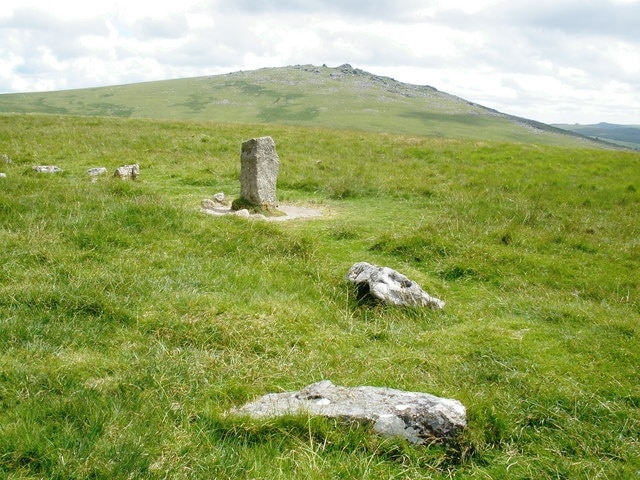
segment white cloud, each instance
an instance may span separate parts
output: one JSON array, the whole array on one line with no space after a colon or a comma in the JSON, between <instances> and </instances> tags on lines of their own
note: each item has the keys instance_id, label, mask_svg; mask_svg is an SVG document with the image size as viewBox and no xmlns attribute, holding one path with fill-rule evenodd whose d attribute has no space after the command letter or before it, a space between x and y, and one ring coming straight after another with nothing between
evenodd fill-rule
<instances>
[{"instance_id":1,"label":"white cloud","mask_svg":"<svg viewBox=\"0 0 640 480\"><path fill-rule=\"evenodd\" d=\"M640 87L637 80L640 69L640 30L636 24L640 14L640 0L356 0L348 2L341 0L159 0L151 1L117 0L93 1L77 0L4 0L0 6L0 92L47 90L84 87L222 73L236 70L304 63L336 65L346 63L407 82L425 84L499 110L547 122L593 122L640 123Z\"/></svg>"}]
</instances>

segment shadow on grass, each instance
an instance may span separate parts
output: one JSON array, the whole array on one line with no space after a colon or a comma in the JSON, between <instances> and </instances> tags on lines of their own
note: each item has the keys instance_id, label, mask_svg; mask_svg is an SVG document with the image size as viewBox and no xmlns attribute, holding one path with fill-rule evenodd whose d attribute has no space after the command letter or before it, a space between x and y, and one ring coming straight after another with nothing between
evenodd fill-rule
<instances>
[{"instance_id":1,"label":"shadow on grass","mask_svg":"<svg viewBox=\"0 0 640 480\"><path fill-rule=\"evenodd\" d=\"M271 419L257 420L244 416L206 416L198 420L203 430L217 442L230 444L237 448L253 449L272 444L278 451L286 451L299 448L314 448L316 454L326 456L376 458L381 461L423 468L437 469L443 471L462 466L476 456L476 449L465 435L452 440L434 440L421 445L414 445L401 438L378 435L372 431L371 424L367 423L300 415L290 415Z\"/></svg>"}]
</instances>

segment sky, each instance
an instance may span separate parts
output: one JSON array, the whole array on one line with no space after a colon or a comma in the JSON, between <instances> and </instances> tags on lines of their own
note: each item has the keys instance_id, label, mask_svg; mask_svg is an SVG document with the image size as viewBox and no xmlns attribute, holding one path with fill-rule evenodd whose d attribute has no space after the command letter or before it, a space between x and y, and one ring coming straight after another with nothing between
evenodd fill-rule
<instances>
[{"instance_id":1,"label":"sky","mask_svg":"<svg viewBox=\"0 0 640 480\"><path fill-rule=\"evenodd\" d=\"M640 125L640 0L148 0L2 0L0 7L0 93L61 90L220 74L243 70L303 64L337 66L344 64L413 84L426 85L503 112L547 123L612 123Z\"/></svg>"}]
</instances>

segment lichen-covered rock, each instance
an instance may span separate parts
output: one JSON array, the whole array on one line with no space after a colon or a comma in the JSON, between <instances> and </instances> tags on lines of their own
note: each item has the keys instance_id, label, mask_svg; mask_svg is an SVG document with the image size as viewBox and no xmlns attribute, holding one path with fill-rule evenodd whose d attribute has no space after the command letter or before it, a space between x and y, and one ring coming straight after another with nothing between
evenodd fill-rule
<instances>
[{"instance_id":1,"label":"lichen-covered rock","mask_svg":"<svg viewBox=\"0 0 640 480\"><path fill-rule=\"evenodd\" d=\"M419 285L402 274L388 267L381 267L364 262L358 262L353 265L347 274L346 278L357 285L366 287L368 293L379 300L388 303L401 306L409 306L428 307L441 310L445 304L442 300L431 296L422 290Z\"/></svg>"},{"instance_id":2,"label":"lichen-covered rock","mask_svg":"<svg viewBox=\"0 0 640 480\"><path fill-rule=\"evenodd\" d=\"M427 393L411 392L381 387L364 386L353 388L336 386L331 381L325 380L310 385L299 391L268 394L239 408L234 409L229 413L246 415L256 418L261 418L295 414L308 414L340 419L370 423L375 431L384 435L403 437L412 443L419 444L436 439L450 439L459 434L466 426L466 409L459 401L435 396Z\"/></svg>"}]
</instances>

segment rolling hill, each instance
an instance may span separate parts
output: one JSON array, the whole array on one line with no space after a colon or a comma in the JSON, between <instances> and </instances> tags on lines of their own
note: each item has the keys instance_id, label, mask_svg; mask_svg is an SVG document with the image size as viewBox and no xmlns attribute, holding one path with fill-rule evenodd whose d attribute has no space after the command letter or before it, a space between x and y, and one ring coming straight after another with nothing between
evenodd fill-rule
<instances>
[{"instance_id":1,"label":"rolling hill","mask_svg":"<svg viewBox=\"0 0 640 480\"><path fill-rule=\"evenodd\" d=\"M558 124L554 126L590 137L600 139L634 149L640 150L640 126L611 124L602 122L601 123L588 125L574 124Z\"/></svg>"},{"instance_id":2,"label":"rolling hill","mask_svg":"<svg viewBox=\"0 0 640 480\"><path fill-rule=\"evenodd\" d=\"M222 75L53 92L6 94L0 95L0 112L33 113L208 121L227 123L268 123L366 131L381 133L544 144L575 146L599 143L585 137L538 122L508 115L442 92L432 87L406 84L387 77L377 76L346 64L335 68L324 66L303 65L236 72Z\"/></svg>"}]
</instances>

